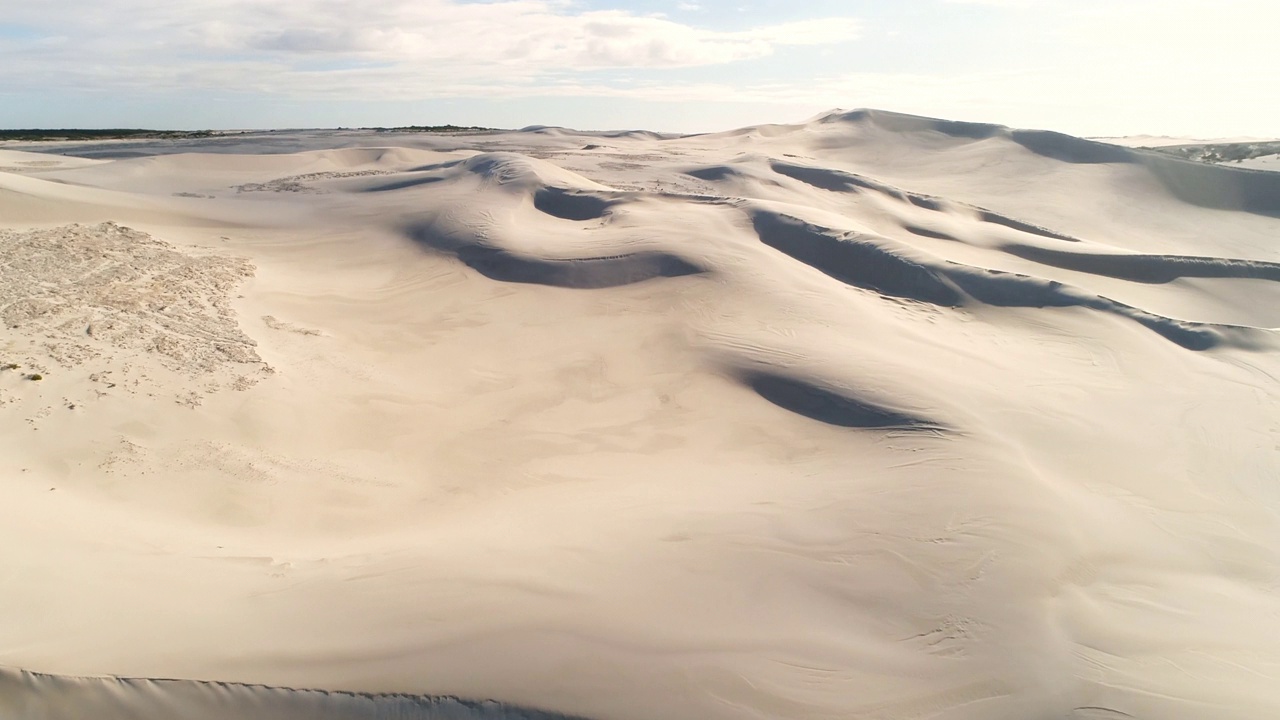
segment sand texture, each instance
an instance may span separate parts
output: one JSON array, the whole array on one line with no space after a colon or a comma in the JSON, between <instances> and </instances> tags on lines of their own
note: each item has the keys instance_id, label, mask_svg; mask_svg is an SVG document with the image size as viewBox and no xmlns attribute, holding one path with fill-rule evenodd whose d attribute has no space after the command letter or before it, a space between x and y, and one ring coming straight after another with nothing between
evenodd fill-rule
<instances>
[{"instance_id":1,"label":"sand texture","mask_svg":"<svg viewBox=\"0 0 1280 720\"><path fill-rule=\"evenodd\" d=\"M1027 720L1259 720L1280 715L1280 173L1204 164L1064 135L863 110L704 136L579 132L558 128L451 135L318 131L167 141L9 146L0 151L0 684L0 717L122 719L587 718L591 720Z\"/></svg>"}]
</instances>

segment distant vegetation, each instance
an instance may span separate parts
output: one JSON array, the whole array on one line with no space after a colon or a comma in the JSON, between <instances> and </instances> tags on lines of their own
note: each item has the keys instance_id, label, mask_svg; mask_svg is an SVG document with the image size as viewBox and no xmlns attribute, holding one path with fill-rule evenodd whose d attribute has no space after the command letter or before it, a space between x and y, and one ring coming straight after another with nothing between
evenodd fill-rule
<instances>
[{"instance_id":1,"label":"distant vegetation","mask_svg":"<svg viewBox=\"0 0 1280 720\"><path fill-rule=\"evenodd\" d=\"M416 126L382 127L360 128L380 132L404 132L408 133L417 132L439 133L458 132L492 131L494 128L475 126L437 125L431 126Z\"/></svg>"},{"instance_id":2,"label":"distant vegetation","mask_svg":"<svg viewBox=\"0 0 1280 720\"><path fill-rule=\"evenodd\" d=\"M1237 162L1268 155L1280 154L1280 141L1225 143L1193 145L1181 145L1146 148L1185 159L1211 163L1226 163Z\"/></svg>"},{"instance_id":3,"label":"distant vegetation","mask_svg":"<svg viewBox=\"0 0 1280 720\"><path fill-rule=\"evenodd\" d=\"M122 139L179 139L211 137L220 134L210 131L164 131L144 129L0 129L0 140L19 141L44 141L57 140L88 141Z\"/></svg>"},{"instance_id":4,"label":"distant vegetation","mask_svg":"<svg viewBox=\"0 0 1280 720\"><path fill-rule=\"evenodd\" d=\"M24 142L49 141L153 140L158 139L170 140L193 139L241 135L256 131L186 131L118 128L114 129L0 129L0 141L20 141ZM384 133L390 132L403 133L435 133L482 132L496 130L492 128L474 126L450 125L346 128L336 128L340 130L354 129Z\"/></svg>"}]
</instances>

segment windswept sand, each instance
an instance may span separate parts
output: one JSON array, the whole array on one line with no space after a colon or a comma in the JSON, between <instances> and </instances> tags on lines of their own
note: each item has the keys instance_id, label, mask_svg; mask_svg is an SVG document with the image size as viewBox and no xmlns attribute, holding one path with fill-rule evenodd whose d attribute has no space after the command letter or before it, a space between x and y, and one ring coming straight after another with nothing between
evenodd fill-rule
<instances>
[{"instance_id":1,"label":"windswept sand","mask_svg":"<svg viewBox=\"0 0 1280 720\"><path fill-rule=\"evenodd\" d=\"M510 133L443 136L333 132L134 145L118 160L0 150L0 490L0 718L273 719L586 717L596 720L913 719L1259 720L1280 715L1280 174L1204 165L1046 132L862 111L691 137L536 128ZM93 155L89 145L38 148Z\"/></svg>"}]
</instances>

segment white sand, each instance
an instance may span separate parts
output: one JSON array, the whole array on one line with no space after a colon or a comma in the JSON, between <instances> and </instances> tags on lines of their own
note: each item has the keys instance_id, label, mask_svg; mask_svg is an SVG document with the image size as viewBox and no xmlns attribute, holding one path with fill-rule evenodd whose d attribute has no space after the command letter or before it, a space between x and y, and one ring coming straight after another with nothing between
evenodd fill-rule
<instances>
[{"instance_id":1,"label":"white sand","mask_svg":"<svg viewBox=\"0 0 1280 720\"><path fill-rule=\"evenodd\" d=\"M1249 720L1280 716L1280 355L1280 175L1189 163L1059 135L856 111L802 123L683 138L545 130L489 135L312 134L208 145L209 153L88 161L4 149L0 155L0 365L0 442L0 718L508 717L505 703L604 720L1119 718ZM493 699L505 705L462 706L229 685L113 680L108 676L203 680L322 690Z\"/></svg>"},{"instance_id":2,"label":"white sand","mask_svg":"<svg viewBox=\"0 0 1280 720\"><path fill-rule=\"evenodd\" d=\"M1280 153L1275 154L1265 155L1233 163L1236 167L1240 167L1257 170L1280 171Z\"/></svg>"},{"instance_id":3,"label":"white sand","mask_svg":"<svg viewBox=\"0 0 1280 720\"><path fill-rule=\"evenodd\" d=\"M1190 145L1237 143L1272 142L1278 138L1249 136L1236 136L1213 138L1182 136L1148 135L1133 135L1129 136L1095 137L1091 139L1101 142L1127 147L1140 148L1144 147L1149 148Z\"/></svg>"}]
</instances>

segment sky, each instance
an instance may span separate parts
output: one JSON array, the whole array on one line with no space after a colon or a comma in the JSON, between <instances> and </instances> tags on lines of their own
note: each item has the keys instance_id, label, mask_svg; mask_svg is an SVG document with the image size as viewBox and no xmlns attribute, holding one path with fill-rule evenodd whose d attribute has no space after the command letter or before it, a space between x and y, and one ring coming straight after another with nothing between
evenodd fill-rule
<instances>
[{"instance_id":1,"label":"sky","mask_svg":"<svg viewBox=\"0 0 1280 720\"><path fill-rule=\"evenodd\" d=\"M876 108L945 118L1049 129L1080 135L1280 136L1280 3L1270 0L597 0L0 0L0 128L122 127L212 129L455 124L515 128L536 124L592 129L646 129L682 132L713 131L769 122L799 122L831 108Z\"/></svg>"}]
</instances>

